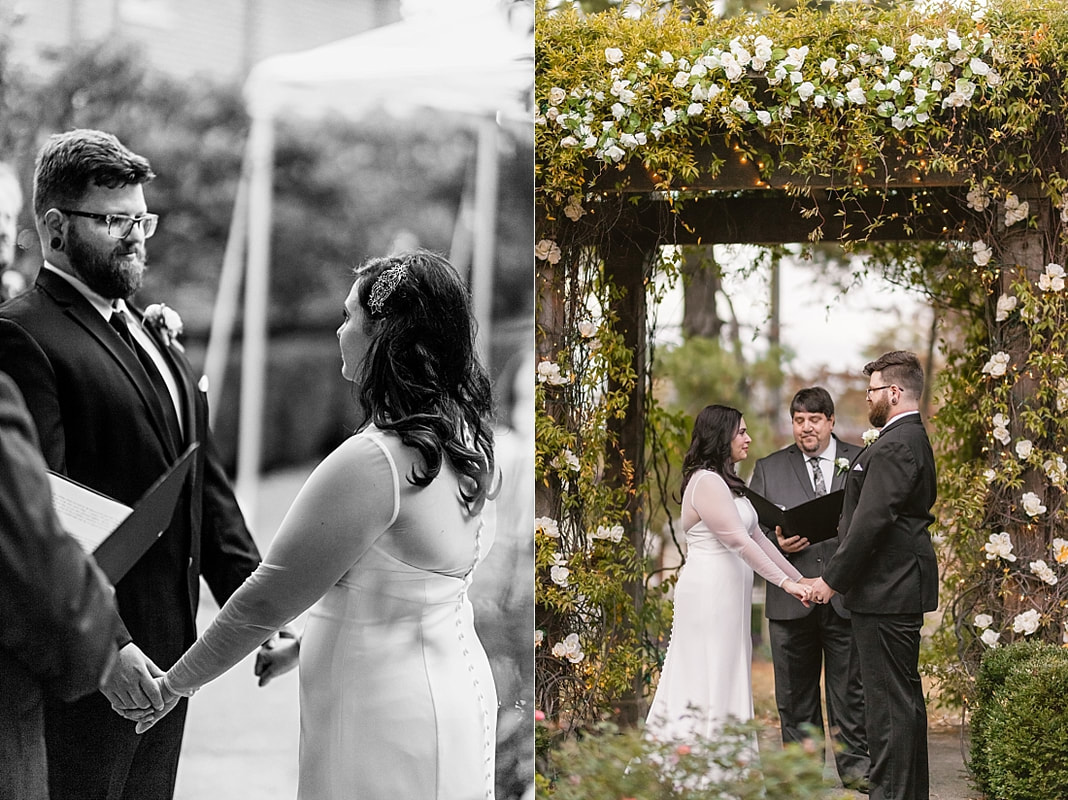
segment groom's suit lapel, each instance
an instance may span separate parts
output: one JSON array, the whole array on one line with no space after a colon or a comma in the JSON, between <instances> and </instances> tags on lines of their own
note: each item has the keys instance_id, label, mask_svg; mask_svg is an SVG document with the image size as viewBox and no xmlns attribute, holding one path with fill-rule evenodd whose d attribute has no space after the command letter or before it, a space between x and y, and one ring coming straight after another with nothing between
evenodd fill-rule
<instances>
[{"instance_id":1,"label":"groom's suit lapel","mask_svg":"<svg viewBox=\"0 0 1068 800\"><path fill-rule=\"evenodd\" d=\"M172 440L167 428L159 398L137 357L103 318L101 314L72 286L63 279L43 269L38 277L37 282L53 299L66 315L84 329L120 367L136 390L147 411L150 421L166 451L169 459L173 461L177 456L176 444ZM88 363L85 369L93 369Z\"/></svg>"}]
</instances>

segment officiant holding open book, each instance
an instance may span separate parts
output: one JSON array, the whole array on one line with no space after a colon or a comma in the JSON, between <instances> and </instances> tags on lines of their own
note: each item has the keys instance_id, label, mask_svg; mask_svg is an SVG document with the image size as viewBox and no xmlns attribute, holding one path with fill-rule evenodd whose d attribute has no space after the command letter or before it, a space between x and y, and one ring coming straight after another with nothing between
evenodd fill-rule
<instances>
[{"instance_id":1,"label":"officiant holding open book","mask_svg":"<svg viewBox=\"0 0 1068 800\"><path fill-rule=\"evenodd\" d=\"M862 685L848 611L837 594L829 603L806 606L776 586L768 584L765 605L775 678L775 692L784 742L802 742L816 734L819 748L823 745L824 722L821 707L820 676L823 671L826 687L827 723L836 746L836 767L845 787L864 788L869 767ZM824 387L802 388L791 401L790 410L794 443L757 461L748 488L783 508L790 509L842 490L850 463L862 449L834 436L834 403ZM821 576L839 541L832 528L824 532L830 537L818 542L767 529L788 560L808 579Z\"/></svg>"},{"instance_id":2,"label":"officiant holding open book","mask_svg":"<svg viewBox=\"0 0 1068 800\"><path fill-rule=\"evenodd\" d=\"M112 712L111 704L146 707L163 702L152 678L163 674L193 642L201 574L221 606L261 561L218 459L208 429L207 400L177 339L181 323L173 311L158 306L148 314L131 302L146 271L146 240L155 233L159 218L148 210L143 186L154 177L149 162L104 131L74 130L49 137L36 158L32 208L45 262L31 290L0 306L0 367L16 381L34 420L48 468L132 508L193 443L199 443L173 515L161 536L116 584L116 598L123 625L118 635L119 657L101 691L76 702L51 701L46 708L46 740L51 798L171 800L184 727L185 703L143 737L135 734L135 725Z\"/></svg>"}]
</instances>

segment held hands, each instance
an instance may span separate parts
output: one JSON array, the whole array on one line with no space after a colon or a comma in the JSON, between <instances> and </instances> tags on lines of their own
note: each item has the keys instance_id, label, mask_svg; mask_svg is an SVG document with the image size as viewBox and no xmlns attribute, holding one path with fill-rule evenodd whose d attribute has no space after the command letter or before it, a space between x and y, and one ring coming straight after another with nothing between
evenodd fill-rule
<instances>
[{"instance_id":1,"label":"held hands","mask_svg":"<svg viewBox=\"0 0 1068 800\"><path fill-rule=\"evenodd\" d=\"M257 654L254 666L254 673L259 679L258 683L260 687L267 685L271 680L293 669L298 663L300 640L290 629L282 629L263 644Z\"/></svg>"},{"instance_id":2,"label":"held hands","mask_svg":"<svg viewBox=\"0 0 1068 800\"><path fill-rule=\"evenodd\" d=\"M775 526L775 532L776 538L781 549L786 553L791 554L799 552L807 548L810 543L808 539L797 535L783 538L781 526Z\"/></svg>"},{"instance_id":3,"label":"held hands","mask_svg":"<svg viewBox=\"0 0 1068 800\"><path fill-rule=\"evenodd\" d=\"M131 641L120 650L113 666L101 682L100 690L110 702L114 710L125 716L124 712L129 710L162 709L165 703L155 679L165 674Z\"/></svg>"},{"instance_id":4,"label":"held hands","mask_svg":"<svg viewBox=\"0 0 1068 800\"><path fill-rule=\"evenodd\" d=\"M811 600L817 603L828 603L837 592L832 588L821 578L815 578L813 579L803 579L809 586L811 590Z\"/></svg>"},{"instance_id":5,"label":"held hands","mask_svg":"<svg viewBox=\"0 0 1068 800\"><path fill-rule=\"evenodd\" d=\"M175 708L182 696L170 690L162 677L154 679L162 698L163 704L160 709L151 708L143 709L129 709L118 711L122 716L137 723L135 730L137 734L142 734L150 728Z\"/></svg>"},{"instance_id":6,"label":"held hands","mask_svg":"<svg viewBox=\"0 0 1068 800\"><path fill-rule=\"evenodd\" d=\"M809 607L810 603L810 595L811 591L810 586L803 582L807 579L802 578L801 581L793 581L788 579L781 584L782 589L799 600L805 607Z\"/></svg>"}]
</instances>

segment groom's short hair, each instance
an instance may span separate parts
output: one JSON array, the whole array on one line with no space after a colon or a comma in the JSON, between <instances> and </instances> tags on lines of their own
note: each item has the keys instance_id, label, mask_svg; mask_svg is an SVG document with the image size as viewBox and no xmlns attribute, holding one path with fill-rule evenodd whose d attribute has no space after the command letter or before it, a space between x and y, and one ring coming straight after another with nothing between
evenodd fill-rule
<instances>
[{"instance_id":1,"label":"groom's short hair","mask_svg":"<svg viewBox=\"0 0 1068 800\"><path fill-rule=\"evenodd\" d=\"M800 389L794 396L791 402L790 409L791 418L798 413L823 413L828 419L834 416L834 403L828 391L822 387L817 386Z\"/></svg>"},{"instance_id":2,"label":"groom's short hair","mask_svg":"<svg viewBox=\"0 0 1068 800\"><path fill-rule=\"evenodd\" d=\"M877 359L865 365L863 372L867 377L875 372L879 372L885 382L896 385L912 394L916 400L922 397L924 385L924 376L923 369L918 358L914 353L907 351L892 351L882 355Z\"/></svg>"}]
</instances>

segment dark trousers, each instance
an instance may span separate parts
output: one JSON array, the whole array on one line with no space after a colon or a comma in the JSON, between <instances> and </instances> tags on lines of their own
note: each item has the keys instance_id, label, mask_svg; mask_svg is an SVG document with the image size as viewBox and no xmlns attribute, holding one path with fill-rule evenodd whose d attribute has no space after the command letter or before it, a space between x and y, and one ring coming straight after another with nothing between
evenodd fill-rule
<instances>
[{"instance_id":1,"label":"dark trousers","mask_svg":"<svg viewBox=\"0 0 1068 800\"><path fill-rule=\"evenodd\" d=\"M836 768L844 784L852 785L868 776L869 761L864 712L864 699L859 662L850 621L839 616L830 605L817 605L806 617L790 620L769 620L769 634L775 677L775 694L780 718L783 742L800 742L813 735L807 728L815 728L822 742L824 728L820 688L821 672L824 677L828 723L835 746Z\"/></svg>"},{"instance_id":2,"label":"dark trousers","mask_svg":"<svg viewBox=\"0 0 1068 800\"><path fill-rule=\"evenodd\" d=\"M870 785L870 800L929 800L929 779L927 741L927 718L923 690L918 668L922 614L864 614L852 612L852 625L860 659L865 700L868 741L871 756Z\"/></svg>"},{"instance_id":3,"label":"dark trousers","mask_svg":"<svg viewBox=\"0 0 1068 800\"><path fill-rule=\"evenodd\" d=\"M51 704L47 710L45 727L51 800L169 800L173 797L188 701L184 699L165 717L144 734L135 734L135 723L117 715L102 694L96 693L72 704Z\"/></svg>"}]
</instances>

